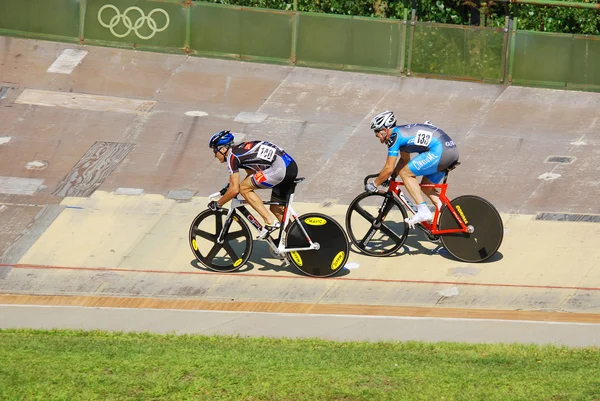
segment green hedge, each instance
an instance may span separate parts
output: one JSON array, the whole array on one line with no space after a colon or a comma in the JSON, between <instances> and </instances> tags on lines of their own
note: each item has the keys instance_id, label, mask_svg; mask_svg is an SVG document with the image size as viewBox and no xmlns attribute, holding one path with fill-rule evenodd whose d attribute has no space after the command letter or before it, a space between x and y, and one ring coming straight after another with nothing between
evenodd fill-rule
<instances>
[{"instance_id":1,"label":"green hedge","mask_svg":"<svg viewBox=\"0 0 600 401\"><path fill-rule=\"evenodd\" d=\"M488 1L488 7L479 7L480 13L481 25L500 27L504 25L506 15L519 18L519 28L528 30L580 34L600 35L600 11L596 10L580 9L498 3L493 1ZM410 0L399 1L390 0L298 0L298 11L401 19L405 8L412 8ZM475 4L477 0L416 0L417 15L420 21L460 24L470 24L470 5ZM204 0L211 3L289 10L293 10L293 1L275 0ZM600 0L589 0L588 3L599 3Z\"/></svg>"}]
</instances>

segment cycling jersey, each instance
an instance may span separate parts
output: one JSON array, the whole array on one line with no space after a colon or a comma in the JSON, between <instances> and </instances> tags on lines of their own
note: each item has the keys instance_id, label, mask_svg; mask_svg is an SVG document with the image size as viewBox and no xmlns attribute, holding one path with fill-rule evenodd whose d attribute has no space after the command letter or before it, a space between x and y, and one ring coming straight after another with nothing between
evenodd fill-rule
<instances>
[{"instance_id":1,"label":"cycling jersey","mask_svg":"<svg viewBox=\"0 0 600 401\"><path fill-rule=\"evenodd\" d=\"M231 174L238 172L240 168L256 172L251 177L252 184L258 188L273 188L272 199L285 200L291 189L291 185L296 177L298 172L296 164L292 157L281 148L274 144L264 141L254 141L250 142L243 142L232 147L227 157L227 164Z\"/></svg>"},{"instance_id":2,"label":"cycling jersey","mask_svg":"<svg viewBox=\"0 0 600 401\"><path fill-rule=\"evenodd\" d=\"M260 171L268 169L281 159L287 165L292 159L285 151L278 146L269 142L261 141L253 141L251 142L243 142L236 145L231 148L231 152L227 157L227 165L231 174L235 173L241 168L249 170ZM287 156L284 160L284 155Z\"/></svg>"},{"instance_id":3,"label":"cycling jersey","mask_svg":"<svg viewBox=\"0 0 600 401\"><path fill-rule=\"evenodd\" d=\"M414 158L407 164L415 176L424 176L434 183L439 183L444 175L443 171L451 164L458 160L459 154L455 143L446 133L436 126L428 124L410 124L394 127L391 135L387 142L388 148L388 156L398 156L399 152L418 153L419 155Z\"/></svg>"}]
</instances>

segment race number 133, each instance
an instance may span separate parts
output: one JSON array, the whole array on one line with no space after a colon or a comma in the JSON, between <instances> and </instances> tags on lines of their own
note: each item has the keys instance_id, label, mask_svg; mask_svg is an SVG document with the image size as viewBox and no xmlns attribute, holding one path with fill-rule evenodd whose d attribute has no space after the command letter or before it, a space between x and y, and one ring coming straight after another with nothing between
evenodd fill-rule
<instances>
[{"instance_id":1,"label":"race number 133","mask_svg":"<svg viewBox=\"0 0 600 401\"><path fill-rule=\"evenodd\" d=\"M431 132L423 130L419 130L416 135L415 140L415 144L420 146L424 146L424 147L428 146L431 140L433 135Z\"/></svg>"}]
</instances>

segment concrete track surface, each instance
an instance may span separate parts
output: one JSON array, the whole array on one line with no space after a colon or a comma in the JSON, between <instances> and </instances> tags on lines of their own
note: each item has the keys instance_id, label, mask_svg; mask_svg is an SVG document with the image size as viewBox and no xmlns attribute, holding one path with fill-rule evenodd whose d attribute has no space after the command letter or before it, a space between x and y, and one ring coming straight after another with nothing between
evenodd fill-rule
<instances>
[{"instance_id":1,"label":"concrete track surface","mask_svg":"<svg viewBox=\"0 0 600 401\"><path fill-rule=\"evenodd\" d=\"M170 330L143 323L144 319L163 320L167 309L193 309L205 319L228 320L225 332L252 335L291 335L290 329L256 330L262 319L274 319L271 327L298 327L302 336L348 339L408 339L468 341L534 341L575 345L598 345L600 328L600 145L600 94L373 75L189 57L0 37L0 294L0 327L91 327L97 313L114 314L115 329ZM298 186L296 209L300 212L315 211L331 215L343 225L348 203L362 191L362 178L381 169L387 152L368 129L372 114L385 109L394 109L401 123L431 121L445 130L459 146L461 165L450 174L450 198L465 194L482 195L499 209L505 225L504 239L500 252L484 264L461 263L417 231L412 233L398 255L384 258L367 257L354 250L341 274L329 279L307 278L271 257L265 244L257 241L251 260L238 274L215 274L196 263L188 247L187 232L193 217L206 206L208 194L219 190L228 179L226 168L217 162L206 145L211 134L224 128L237 132L238 139L267 139L285 148L297 161L306 180ZM324 314L347 329L332 328L329 336L320 331ZM212 332L209 326L183 326L180 331ZM140 302L180 301L157 308ZM398 336L380 336L382 324ZM169 327L178 331L175 311ZM525 334L548 330L547 337ZM253 317L245 319L230 318L236 313ZM134 325L130 312L142 319Z\"/></svg>"}]
</instances>

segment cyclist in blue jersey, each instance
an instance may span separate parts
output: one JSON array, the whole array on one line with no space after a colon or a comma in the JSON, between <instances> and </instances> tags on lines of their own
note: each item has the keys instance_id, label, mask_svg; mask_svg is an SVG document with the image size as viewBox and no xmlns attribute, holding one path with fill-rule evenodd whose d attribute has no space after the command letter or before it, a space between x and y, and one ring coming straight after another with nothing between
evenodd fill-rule
<instances>
[{"instance_id":1,"label":"cyclist in blue jersey","mask_svg":"<svg viewBox=\"0 0 600 401\"><path fill-rule=\"evenodd\" d=\"M253 190L258 189L272 188L271 201L287 201L294 187L294 181L298 173L297 164L289 154L275 144L265 141L254 141L244 142L234 145L234 135L229 131L220 131L212 136L209 141L209 146L213 151L217 159L222 163L227 163L230 175L228 189L220 199L211 202L207 205L214 212L240 193L263 218L265 223L262 231L257 239L264 239L269 234L280 227L285 207L277 205L271 205L270 210L277 217L277 221L268 212L261 199ZM239 169L244 169L247 175L240 183Z\"/></svg>"},{"instance_id":2,"label":"cyclist in blue jersey","mask_svg":"<svg viewBox=\"0 0 600 401\"><path fill-rule=\"evenodd\" d=\"M372 182L367 183L365 189L370 192L377 192L377 187L383 183L395 172L399 174L403 181L408 192L417 204L417 214L405 220L412 228L415 224L425 221L430 221L433 217L423 198L417 176L423 176L421 183L426 184L439 184L445 176L444 170L459 159L459 154L455 143L444 131L428 122L421 124L396 125L397 121L393 112L388 110L378 114L371 120L371 128L381 143L388 145L388 154L385 165L377 178ZM428 196L438 210L442 204L439 198L439 193L436 188L423 188L423 192ZM411 159L411 153L418 153L415 157Z\"/></svg>"}]
</instances>

